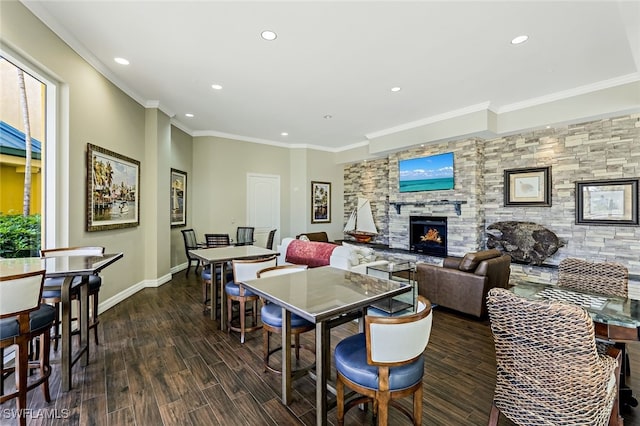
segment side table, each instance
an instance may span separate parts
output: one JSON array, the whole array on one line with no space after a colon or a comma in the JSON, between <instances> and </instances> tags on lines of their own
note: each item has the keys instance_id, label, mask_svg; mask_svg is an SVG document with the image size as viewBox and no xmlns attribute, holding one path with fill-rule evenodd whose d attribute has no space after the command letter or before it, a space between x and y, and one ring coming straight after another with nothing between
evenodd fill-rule
<instances>
[{"instance_id":1,"label":"side table","mask_svg":"<svg viewBox=\"0 0 640 426\"><path fill-rule=\"evenodd\" d=\"M412 291L395 297L379 301L371 305L373 307L390 315L396 314L407 309L412 309L415 305L416 293L415 270L415 264L408 262L393 263L391 262L387 264L367 266L366 271L367 275L371 275L380 278L409 283L412 287Z\"/></svg>"}]
</instances>

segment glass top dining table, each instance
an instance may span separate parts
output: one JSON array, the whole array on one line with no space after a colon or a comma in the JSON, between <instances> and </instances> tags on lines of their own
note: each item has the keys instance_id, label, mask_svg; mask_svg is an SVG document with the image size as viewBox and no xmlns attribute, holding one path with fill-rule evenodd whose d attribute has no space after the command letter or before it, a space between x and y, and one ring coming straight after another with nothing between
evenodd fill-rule
<instances>
[{"instance_id":1,"label":"glass top dining table","mask_svg":"<svg viewBox=\"0 0 640 426\"><path fill-rule=\"evenodd\" d=\"M71 335L71 292L72 282L75 276L86 277L97 273L123 257L123 253L115 253L96 256L59 256L47 258L32 257L28 258L22 258L0 259L0 276L4 277L34 271L45 270L45 278L64 277L60 288L61 292L62 326L61 383L63 391L70 391L72 380L71 375L73 366L79 359L84 367L88 364L89 356L89 341L88 337L89 313L88 279L82 279L78 285L81 300L79 316L80 320L80 343L74 355L72 350ZM55 286L48 286L52 290Z\"/></svg>"},{"instance_id":2,"label":"glass top dining table","mask_svg":"<svg viewBox=\"0 0 640 426\"><path fill-rule=\"evenodd\" d=\"M330 329L360 316L367 307L374 303L412 290L412 286L404 282L394 281L326 266L293 273L273 276L246 281L242 284L250 290L270 302L279 305L282 309L283 326L282 335L282 347L289 347L291 339L291 314L293 313L316 324L316 361L315 365L316 387L316 424L326 426L328 406L327 390L330 368ZM292 382L291 351L283 351L282 362L282 403L289 405L292 399Z\"/></svg>"},{"instance_id":3,"label":"glass top dining table","mask_svg":"<svg viewBox=\"0 0 640 426\"><path fill-rule=\"evenodd\" d=\"M511 287L511 291L520 296L533 299L559 300L578 305L584 308L590 315L596 326L596 336L616 340L628 340L635 341L640 340L640 301L633 299L585 292L551 284L522 280L514 281L515 286Z\"/></svg>"}]
</instances>

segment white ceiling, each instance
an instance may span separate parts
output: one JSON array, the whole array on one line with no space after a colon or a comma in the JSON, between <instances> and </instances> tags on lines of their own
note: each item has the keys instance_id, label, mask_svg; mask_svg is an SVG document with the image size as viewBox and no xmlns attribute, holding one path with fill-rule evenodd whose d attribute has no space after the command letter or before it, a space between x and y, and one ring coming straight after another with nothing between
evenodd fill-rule
<instances>
[{"instance_id":1,"label":"white ceiling","mask_svg":"<svg viewBox=\"0 0 640 426\"><path fill-rule=\"evenodd\" d=\"M174 118L172 122L192 135L217 135L252 141L313 147L336 151L362 144L372 137L417 122L452 114L482 104L497 113L552 99L640 80L640 2L453 1L282 1L38 1L22 0L25 5L98 70L144 106L158 107ZM276 41L264 41L259 34L267 28L278 34ZM526 33L530 40L518 46L511 45L510 39ZM128 58L130 65L121 67L112 60L117 56ZM212 90L213 83L223 85L223 90ZM402 87L399 92L390 92L393 86Z\"/></svg>"}]
</instances>

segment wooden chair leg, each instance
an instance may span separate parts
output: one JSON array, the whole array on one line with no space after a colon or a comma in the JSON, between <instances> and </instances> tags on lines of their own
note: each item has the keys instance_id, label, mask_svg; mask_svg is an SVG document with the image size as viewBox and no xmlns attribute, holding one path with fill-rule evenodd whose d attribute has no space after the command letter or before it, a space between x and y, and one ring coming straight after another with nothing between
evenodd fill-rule
<instances>
[{"instance_id":1,"label":"wooden chair leg","mask_svg":"<svg viewBox=\"0 0 640 426\"><path fill-rule=\"evenodd\" d=\"M497 426L500 414L500 410L496 407L495 403L492 402L492 405L489 419L488 426Z\"/></svg>"},{"instance_id":2,"label":"wooden chair leg","mask_svg":"<svg viewBox=\"0 0 640 426\"><path fill-rule=\"evenodd\" d=\"M416 391L413 396L413 418L415 426L420 426L422 423L422 404L423 388L421 384Z\"/></svg>"},{"instance_id":3,"label":"wooden chair leg","mask_svg":"<svg viewBox=\"0 0 640 426\"><path fill-rule=\"evenodd\" d=\"M54 329L54 343L53 347L54 351L58 351L58 345L60 338L60 304L59 302L54 304L55 312L55 317L53 329Z\"/></svg>"},{"instance_id":4,"label":"wooden chair leg","mask_svg":"<svg viewBox=\"0 0 640 426\"><path fill-rule=\"evenodd\" d=\"M229 298L227 298L227 334L230 334L231 329L232 315L232 311L233 299Z\"/></svg>"},{"instance_id":5,"label":"wooden chair leg","mask_svg":"<svg viewBox=\"0 0 640 426\"><path fill-rule=\"evenodd\" d=\"M336 391L337 413L337 420L339 426L344 426L344 385L339 375L336 382Z\"/></svg>"},{"instance_id":6,"label":"wooden chair leg","mask_svg":"<svg viewBox=\"0 0 640 426\"><path fill-rule=\"evenodd\" d=\"M295 354L296 360L299 360L300 356L300 335L299 333L294 335Z\"/></svg>"},{"instance_id":7,"label":"wooden chair leg","mask_svg":"<svg viewBox=\"0 0 640 426\"><path fill-rule=\"evenodd\" d=\"M383 426L388 425L388 413L390 396L388 391L383 391L378 394L377 402L378 404L378 425Z\"/></svg>"},{"instance_id":8,"label":"wooden chair leg","mask_svg":"<svg viewBox=\"0 0 640 426\"><path fill-rule=\"evenodd\" d=\"M50 366L50 330L46 330L40 337L40 358L39 356L40 374L43 375L49 375L51 367ZM42 390L44 398L47 403L51 402L49 387L49 380L44 380L42 384Z\"/></svg>"},{"instance_id":9,"label":"wooden chair leg","mask_svg":"<svg viewBox=\"0 0 640 426\"><path fill-rule=\"evenodd\" d=\"M244 300L240 302L239 315L240 313L240 332L241 336L240 340L242 344L245 342L245 327L246 303Z\"/></svg>"}]
</instances>

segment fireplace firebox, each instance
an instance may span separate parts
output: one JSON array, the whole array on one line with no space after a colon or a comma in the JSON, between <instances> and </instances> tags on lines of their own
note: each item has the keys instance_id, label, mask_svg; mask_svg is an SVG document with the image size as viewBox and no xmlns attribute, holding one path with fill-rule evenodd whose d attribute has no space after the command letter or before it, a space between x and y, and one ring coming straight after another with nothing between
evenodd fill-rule
<instances>
[{"instance_id":1,"label":"fireplace firebox","mask_svg":"<svg viewBox=\"0 0 640 426\"><path fill-rule=\"evenodd\" d=\"M421 216L410 216L410 251L428 255L443 257L447 256L447 217Z\"/></svg>"}]
</instances>

